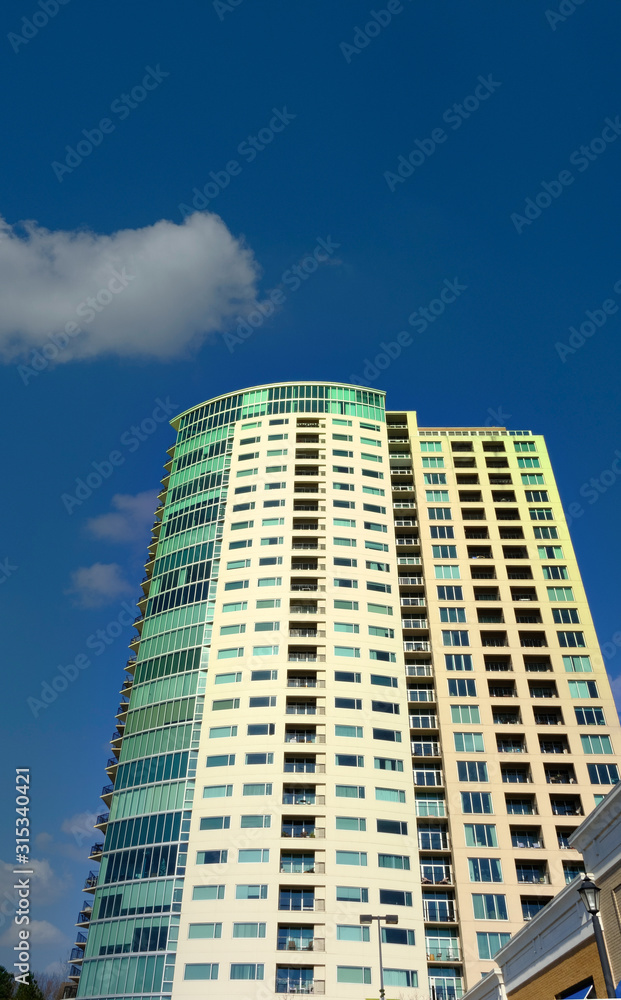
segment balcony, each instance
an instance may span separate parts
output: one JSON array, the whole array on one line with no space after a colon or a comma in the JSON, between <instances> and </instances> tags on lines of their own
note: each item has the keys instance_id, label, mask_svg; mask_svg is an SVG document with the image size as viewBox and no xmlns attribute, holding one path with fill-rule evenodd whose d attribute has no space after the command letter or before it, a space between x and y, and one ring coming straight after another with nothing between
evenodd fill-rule
<instances>
[{"instance_id":1,"label":"balcony","mask_svg":"<svg viewBox=\"0 0 621 1000\"><path fill-rule=\"evenodd\" d=\"M312 662L325 661L325 655L318 655L314 652L288 652L288 662Z\"/></svg>"},{"instance_id":2,"label":"balcony","mask_svg":"<svg viewBox=\"0 0 621 1000\"><path fill-rule=\"evenodd\" d=\"M94 844L90 849L89 854L89 859L94 860L100 860L101 856L103 852L104 842Z\"/></svg>"},{"instance_id":3,"label":"balcony","mask_svg":"<svg viewBox=\"0 0 621 1000\"><path fill-rule=\"evenodd\" d=\"M411 677L424 676L429 677L433 676L433 669L430 663L421 662L419 663L407 664L406 671L407 676Z\"/></svg>"},{"instance_id":4,"label":"balcony","mask_svg":"<svg viewBox=\"0 0 621 1000\"><path fill-rule=\"evenodd\" d=\"M313 676L304 677L300 676L298 677L289 677L287 680L287 687L292 688L320 688L325 687L325 681L319 680Z\"/></svg>"},{"instance_id":5,"label":"balcony","mask_svg":"<svg viewBox=\"0 0 621 1000\"><path fill-rule=\"evenodd\" d=\"M418 585L422 585L422 576L399 576L398 580L399 586Z\"/></svg>"},{"instance_id":6,"label":"balcony","mask_svg":"<svg viewBox=\"0 0 621 1000\"><path fill-rule=\"evenodd\" d=\"M98 882L98 875L97 873L90 871L84 883L83 890L86 891L90 891L94 892Z\"/></svg>"},{"instance_id":7,"label":"balcony","mask_svg":"<svg viewBox=\"0 0 621 1000\"><path fill-rule=\"evenodd\" d=\"M418 713L409 715L409 724L411 729L437 729L437 716L433 713L421 714L423 713Z\"/></svg>"},{"instance_id":8,"label":"balcony","mask_svg":"<svg viewBox=\"0 0 621 1000\"><path fill-rule=\"evenodd\" d=\"M420 640L418 641L405 641L403 644L403 648L405 652L427 652L431 651L431 645L430 641Z\"/></svg>"},{"instance_id":9,"label":"balcony","mask_svg":"<svg viewBox=\"0 0 621 1000\"><path fill-rule=\"evenodd\" d=\"M431 901L423 900L423 915L426 922L440 923L451 922L455 922L457 918L455 905L453 901Z\"/></svg>"},{"instance_id":10,"label":"balcony","mask_svg":"<svg viewBox=\"0 0 621 1000\"><path fill-rule=\"evenodd\" d=\"M550 878L545 869L532 867L533 868L521 867L516 864L516 872L518 884L550 884Z\"/></svg>"},{"instance_id":11,"label":"balcony","mask_svg":"<svg viewBox=\"0 0 621 1000\"><path fill-rule=\"evenodd\" d=\"M422 885L443 885L452 884L453 880L453 875L451 866L441 861L435 863L428 861L420 865L420 876Z\"/></svg>"},{"instance_id":12,"label":"balcony","mask_svg":"<svg viewBox=\"0 0 621 1000\"><path fill-rule=\"evenodd\" d=\"M311 744L316 742L320 743L325 742L325 736L317 734L314 730L287 730L285 734L285 743L307 743Z\"/></svg>"},{"instance_id":13,"label":"balcony","mask_svg":"<svg viewBox=\"0 0 621 1000\"><path fill-rule=\"evenodd\" d=\"M299 787L289 788L285 787L283 791L282 803L286 805L321 805L325 804L325 795L316 795L315 788L297 788Z\"/></svg>"},{"instance_id":14,"label":"balcony","mask_svg":"<svg viewBox=\"0 0 621 1000\"><path fill-rule=\"evenodd\" d=\"M326 633L325 631L318 631L315 627L301 628L289 628L289 636L292 637L308 638L325 637Z\"/></svg>"},{"instance_id":15,"label":"balcony","mask_svg":"<svg viewBox=\"0 0 621 1000\"><path fill-rule=\"evenodd\" d=\"M325 591L325 586L320 587L317 583L309 581L310 582L292 582L290 585L290 590L294 592L310 592Z\"/></svg>"},{"instance_id":16,"label":"balcony","mask_svg":"<svg viewBox=\"0 0 621 1000\"><path fill-rule=\"evenodd\" d=\"M286 714L306 715L325 714L325 708L322 707L318 708L316 704L312 702L291 702L286 705Z\"/></svg>"},{"instance_id":17,"label":"balcony","mask_svg":"<svg viewBox=\"0 0 621 1000\"><path fill-rule=\"evenodd\" d=\"M316 571L319 569L325 569L325 564L318 564L316 561L312 562L304 562L292 559L291 565L291 569L296 572L301 571Z\"/></svg>"},{"instance_id":18,"label":"balcony","mask_svg":"<svg viewBox=\"0 0 621 1000\"><path fill-rule=\"evenodd\" d=\"M401 629L428 629L428 620L425 618L415 618L411 619L401 619Z\"/></svg>"},{"instance_id":19,"label":"balcony","mask_svg":"<svg viewBox=\"0 0 621 1000\"><path fill-rule=\"evenodd\" d=\"M396 546L417 546L420 544L418 536L396 536Z\"/></svg>"},{"instance_id":20,"label":"balcony","mask_svg":"<svg viewBox=\"0 0 621 1000\"><path fill-rule=\"evenodd\" d=\"M436 741L411 741L411 750L412 756L419 757L440 757L440 743Z\"/></svg>"},{"instance_id":21,"label":"balcony","mask_svg":"<svg viewBox=\"0 0 621 1000\"><path fill-rule=\"evenodd\" d=\"M94 827L98 827L107 825L109 818L109 812L98 815L95 822Z\"/></svg>"},{"instance_id":22,"label":"balcony","mask_svg":"<svg viewBox=\"0 0 621 1000\"><path fill-rule=\"evenodd\" d=\"M284 838L312 838L325 836L325 828L316 828L314 820L282 820L281 836Z\"/></svg>"},{"instance_id":23,"label":"balcony","mask_svg":"<svg viewBox=\"0 0 621 1000\"><path fill-rule=\"evenodd\" d=\"M310 614L314 615L321 614L325 614L325 609L318 609L317 605L313 604L309 605L292 605L289 608L290 614Z\"/></svg>"},{"instance_id":24,"label":"balcony","mask_svg":"<svg viewBox=\"0 0 621 1000\"><path fill-rule=\"evenodd\" d=\"M427 944L427 960L431 962L457 962L461 961L461 956L458 941L456 940L454 945L446 946L438 946ZM454 994L455 997L461 994Z\"/></svg>"},{"instance_id":25,"label":"balcony","mask_svg":"<svg viewBox=\"0 0 621 1000\"><path fill-rule=\"evenodd\" d=\"M76 925L84 927L88 926L90 922L92 913L92 907L87 907L78 913L78 916L76 921Z\"/></svg>"},{"instance_id":26,"label":"balcony","mask_svg":"<svg viewBox=\"0 0 621 1000\"><path fill-rule=\"evenodd\" d=\"M402 597L399 604L403 607L422 606L426 606L426 601L425 597L413 596L409 597Z\"/></svg>"}]
</instances>

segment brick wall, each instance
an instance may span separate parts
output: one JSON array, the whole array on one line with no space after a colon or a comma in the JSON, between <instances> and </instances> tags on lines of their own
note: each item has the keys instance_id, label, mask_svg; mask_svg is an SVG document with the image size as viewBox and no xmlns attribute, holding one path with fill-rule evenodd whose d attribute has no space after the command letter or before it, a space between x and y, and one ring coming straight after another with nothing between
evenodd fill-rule
<instances>
[{"instance_id":1,"label":"brick wall","mask_svg":"<svg viewBox=\"0 0 621 1000\"><path fill-rule=\"evenodd\" d=\"M557 965L512 991L508 993L509 1000L554 1000L558 993L591 976L595 984L598 998L607 996L595 941L571 952Z\"/></svg>"}]
</instances>

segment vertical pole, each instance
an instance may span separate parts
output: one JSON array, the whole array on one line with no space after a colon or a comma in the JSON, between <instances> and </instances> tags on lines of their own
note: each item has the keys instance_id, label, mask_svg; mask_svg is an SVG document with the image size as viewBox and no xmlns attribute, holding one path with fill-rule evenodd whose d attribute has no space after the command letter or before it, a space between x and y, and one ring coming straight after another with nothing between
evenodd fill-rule
<instances>
[{"instance_id":1,"label":"vertical pole","mask_svg":"<svg viewBox=\"0 0 621 1000\"><path fill-rule=\"evenodd\" d=\"M613 981L612 972L610 966L599 913L593 914L592 919L595 938L606 990L609 997L613 998L615 995L615 987Z\"/></svg>"},{"instance_id":2,"label":"vertical pole","mask_svg":"<svg viewBox=\"0 0 621 1000\"><path fill-rule=\"evenodd\" d=\"M378 933L379 955L380 981L380 991L379 989L380 1000L385 1000L384 978L383 971L382 951L381 940L381 926L380 919L378 916Z\"/></svg>"}]
</instances>

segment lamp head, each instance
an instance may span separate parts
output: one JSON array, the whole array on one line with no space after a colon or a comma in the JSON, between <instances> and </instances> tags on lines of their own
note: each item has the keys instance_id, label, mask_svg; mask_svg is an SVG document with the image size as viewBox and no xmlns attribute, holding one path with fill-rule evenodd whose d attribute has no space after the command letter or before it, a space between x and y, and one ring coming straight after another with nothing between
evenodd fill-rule
<instances>
[{"instance_id":1,"label":"lamp head","mask_svg":"<svg viewBox=\"0 0 621 1000\"><path fill-rule=\"evenodd\" d=\"M361 915L360 914L359 920L360 924L371 924L373 919L372 915L365 914Z\"/></svg>"},{"instance_id":2,"label":"lamp head","mask_svg":"<svg viewBox=\"0 0 621 1000\"><path fill-rule=\"evenodd\" d=\"M599 904L601 889L586 875L577 889L577 890L588 912L593 915L598 914L600 908Z\"/></svg>"}]
</instances>

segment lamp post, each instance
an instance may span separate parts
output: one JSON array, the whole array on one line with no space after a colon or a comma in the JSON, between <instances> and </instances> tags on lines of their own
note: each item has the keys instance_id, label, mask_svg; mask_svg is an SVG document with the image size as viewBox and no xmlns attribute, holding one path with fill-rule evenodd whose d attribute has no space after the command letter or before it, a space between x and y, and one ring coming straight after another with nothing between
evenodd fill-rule
<instances>
[{"instance_id":1,"label":"lamp post","mask_svg":"<svg viewBox=\"0 0 621 1000\"><path fill-rule=\"evenodd\" d=\"M394 925L398 924L398 915L377 916L364 914L360 916L360 924L371 924L374 920L378 921L379 964L380 974L380 991L379 989L380 1000L384 1000L385 996L382 956L381 937L381 921L383 921L388 925Z\"/></svg>"},{"instance_id":2,"label":"lamp post","mask_svg":"<svg viewBox=\"0 0 621 1000\"><path fill-rule=\"evenodd\" d=\"M599 904L601 889L586 875L577 889L578 893L584 904L587 912L591 914L593 927L598 953L603 974L606 991L610 998L615 997L615 988L605 943L601 921L599 916L600 908Z\"/></svg>"}]
</instances>

